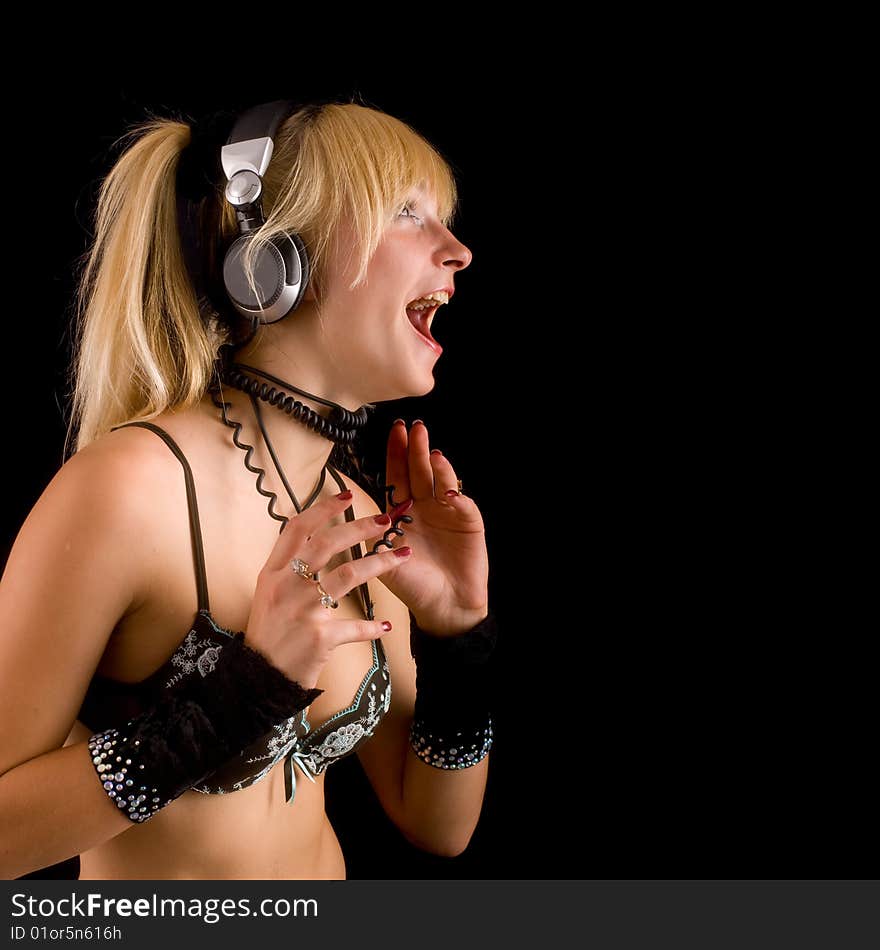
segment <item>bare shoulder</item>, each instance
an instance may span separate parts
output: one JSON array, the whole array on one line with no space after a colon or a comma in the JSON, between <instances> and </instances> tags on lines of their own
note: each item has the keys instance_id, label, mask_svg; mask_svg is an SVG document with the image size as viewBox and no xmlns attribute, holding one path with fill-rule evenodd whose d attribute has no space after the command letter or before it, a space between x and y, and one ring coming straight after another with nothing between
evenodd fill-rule
<instances>
[{"instance_id":1,"label":"bare shoulder","mask_svg":"<svg viewBox=\"0 0 880 950\"><path fill-rule=\"evenodd\" d=\"M130 426L107 433L72 456L59 470L47 488L43 499L53 508L59 503L67 504L71 494L87 496L90 500L89 508L80 514L123 514L136 521L139 513L149 517L151 499L167 480L181 477L180 463L161 439L154 433L139 426ZM68 511L72 517L77 511Z\"/></svg>"},{"instance_id":2,"label":"bare shoulder","mask_svg":"<svg viewBox=\"0 0 880 950\"><path fill-rule=\"evenodd\" d=\"M105 467L129 469L132 477L137 477L137 471L143 466L162 465L162 460L172 457L167 446L159 436L142 425L130 423L109 432L95 440L72 456L63 467L73 470L87 467L97 470ZM144 425L156 426L171 434L170 417L160 416L148 421Z\"/></svg>"},{"instance_id":3,"label":"bare shoulder","mask_svg":"<svg viewBox=\"0 0 880 950\"><path fill-rule=\"evenodd\" d=\"M71 456L57 471L32 510L29 519L55 519L57 523L72 520L94 520L100 516L128 514L134 517L145 504L144 487L152 485L175 465L179 465L157 436L138 426L107 433Z\"/></svg>"},{"instance_id":4,"label":"bare shoulder","mask_svg":"<svg viewBox=\"0 0 880 950\"><path fill-rule=\"evenodd\" d=\"M0 774L19 763L62 745L76 718L87 684L121 619L136 611L150 590L154 516L149 502L169 478L177 461L153 433L132 428L108 433L73 455L59 469L28 514L13 543L0 584L0 610L5 618L0 633L0 690L13 714L0 723ZM149 437L166 453L157 452Z\"/></svg>"},{"instance_id":5,"label":"bare shoulder","mask_svg":"<svg viewBox=\"0 0 880 950\"><path fill-rule=\"evenodd\" d=\"M138 533L141 523L138 516L142 495L139 489L151 476L149 460L144 452L133 452L128 440L109 434L96 440L70 457L56 472L37 499L18 531L4 573L4 594L28 588L30 578L41 574L40 565L54 564L57 573L67 561L72 565L87 559L89 553L99 547L109 551L116 546L121 552ZM47 588L52 589L48 578L44 578Z\"/></svg>"},{"instance_id":6,"label":"bare shoulder","mask_svg":"<svg viewBox=\"0 0 880 950\"><path fill-rule=\"evenodd\" d=\"M140 427L133 426L108 432L74 454L59 468L30 511L21 528L10 553L7 571L20 571L29 576L38 560L57 558L63 553L65 560L87 562L100 550L115 567L112 578L120 582L116 586L119 598L132 597L131 602L116 601L123 615L135 609L146 585L144 542L156 529L155 503L181 476L180 463L156 434Z\"/></svg>"},{"instance_id":7,"label":"bare shoulder","mask_svg":"<svg viewBox=\"0 0 880 950\"><path fill-rule=\"evenodd\" d=\"M355 517L360 518L375 514L383 513L376 502L366 490L351 477L339 471L339 474L343 481L347 489L351 491L353 496L352 503L354 509Z\"/></svg>"}]
</instances>

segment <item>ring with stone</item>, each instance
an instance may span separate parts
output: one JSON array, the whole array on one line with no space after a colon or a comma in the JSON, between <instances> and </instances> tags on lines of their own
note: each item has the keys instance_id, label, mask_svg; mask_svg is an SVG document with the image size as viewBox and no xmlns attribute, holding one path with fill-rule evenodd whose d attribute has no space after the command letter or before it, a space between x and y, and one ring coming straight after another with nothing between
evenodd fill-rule
<instances>
[{"instance_id":1,"label":"ring with stone","mask_svg":"<svg viewBox=\"0 0 880 950\"><path fill-rule=\"evenodd\" d=\"M321 595L321 605L328 609L338 609L339 603L326 592L321 584L316 581L316 585Z\"/></svg>"},{"instance_id":2,"label":"ring with stone","mask_svg":"<svg viewBox=\"0 0 880 950\"><path fill-rule=\"evenodd\" d=\"M294 572L310 580L314 578L314 576L310 569L308 563L301 559L296 557L289 563Z\"/></svg>"}]
</instances>

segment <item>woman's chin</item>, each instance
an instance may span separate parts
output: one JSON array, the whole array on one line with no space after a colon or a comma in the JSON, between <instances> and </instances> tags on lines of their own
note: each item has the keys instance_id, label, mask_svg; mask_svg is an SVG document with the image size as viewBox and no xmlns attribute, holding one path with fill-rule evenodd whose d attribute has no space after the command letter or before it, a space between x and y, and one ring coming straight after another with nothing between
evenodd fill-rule
<instances>
[{"instance_id":1,"label":"woman's chin","mask_svg":"<svg viewBox=\"0 0 880 950\"><path fill-rule=\"evenodd\" d=\"M379 385L373 388L373 395L369 398L368 403L380 403L422 396L428 394L435 388L436 382L431 369L417 374L412 374L407 378L390 379L386 376Z\"/></svg>"},{"instance_id":2,"label":"woman's chin","mask_svg":"<svg viewBox=\"0 0 880 950\"><path fill-rule=\"evenodd\" d=\"M433 390L436 384L434 373L434 369L437 359L421 360L418 364L413 365L412 382L412 386L413 390L412 395L417 396L425 395Z\"/></svg>"},{"instance_id":3,"label":"woman's chin","mask_svg":"<svg viewBox=\"0 0 880 950\"><path fill-rule=\"evenodd\" d=\"M428 372L427 376L417 380L415 379L409 384L401 388L401 392L397 398L404 398L424 396L429 393L435 388L436 382L432 372Z\"/></svg>"},{"instance_id":4,"label":"woman's chin","mask_svg":"<svg viewBox=\"0 0 880 950\"><path fill-rule=\"evenodd\" d=\"M436 382L434 378L432 373L430 376L429 384L420 388L418 392L415 392L411 395L417 396L421 396L425 395L429 393L435 388Z\"/></svg>"}]
</instances>

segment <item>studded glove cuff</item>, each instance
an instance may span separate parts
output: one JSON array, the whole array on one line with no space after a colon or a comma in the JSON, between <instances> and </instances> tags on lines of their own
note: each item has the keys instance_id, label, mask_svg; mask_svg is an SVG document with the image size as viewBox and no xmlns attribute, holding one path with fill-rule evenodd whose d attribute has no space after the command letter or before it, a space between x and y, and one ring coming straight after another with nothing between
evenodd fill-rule
<instances>
[{"instance_id":1,"label":"studded glove cuff","mask_svg":"<svg viewBox=\"0 0 880 950\"><path fill-rule=\"evenodd\" d=\"M272 731L273 725L309 705L323 690L315 688L306 690L287 677L261 654L244 644L245 634L239 631L222 650L214 667L203 676L195 676L168 690L154 705L121 728L94 734L88 741L92 759L105 791L133 822L143 822L261 736Z\"/></svg>"},{"instance_id":2,"label":"studded glove cuff","mask_svg":"<svg viewBox=\"0 0 880 950\"><path fill-rule=\"evenodd\" d=\"M491 662L497 642L497 625L492 611L470 631L456 636L442 637L423 632L410 611L410 648L416 663L416 697L413 721L410 732L410 744L416 754L429 765L445 769L467 768L476 764L488 753L492 743L493 730L490 710L494 668Z\"/></svg>"}]
</instances>

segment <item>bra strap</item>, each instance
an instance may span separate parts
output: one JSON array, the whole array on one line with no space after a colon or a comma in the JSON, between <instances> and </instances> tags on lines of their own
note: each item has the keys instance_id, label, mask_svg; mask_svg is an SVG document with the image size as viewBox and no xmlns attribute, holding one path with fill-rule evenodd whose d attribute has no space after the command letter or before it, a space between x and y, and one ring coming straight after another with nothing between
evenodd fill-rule
<instances>
[{"instance_id":1,"label":"bra strap","mask_svg":"<svg viewBox=\"0 0 880 950\"><path fill-rule=\"evenodd\" d=\"M136 421L113 427L112 431L123 427L136 426L149 429L161 437L180 461L184 471L188 504L191 535L197 586L199 611L210 611L202 537L199 518L196 494L192 472L186 457L176 443L166 431L151 423L144 421Z\"/></svg>"},{"instance_id":2,"label":"bra strap","mask_svg":"<svg viewBox=\"0 0 880 950\"><path fill-rule=\"evenodd\" d=\"M373 612L373 604L370 598L368 584L365 582L358 586L362 607L364 611L366 619L371 620L375 619ZM346 484L334 467L327 463L326 468L342 490L347 490ZM353 506L350 504L344 511L345 518L348 523L355 520ZM351 554L353 559L358 559L362 557L359 543L350 548Z\"/></svg>"}]
</instances>

